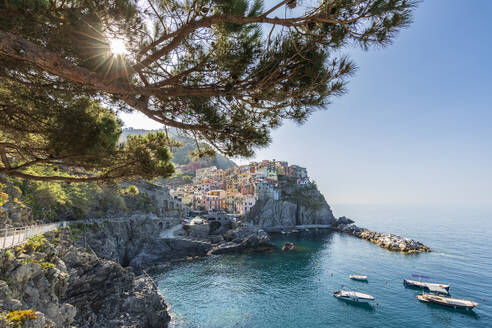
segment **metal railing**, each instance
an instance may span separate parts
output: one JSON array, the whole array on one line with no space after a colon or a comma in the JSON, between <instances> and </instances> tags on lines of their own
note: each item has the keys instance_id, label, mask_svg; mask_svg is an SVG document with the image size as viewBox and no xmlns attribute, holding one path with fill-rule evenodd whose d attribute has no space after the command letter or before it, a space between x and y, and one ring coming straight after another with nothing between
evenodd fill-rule
<instances>
[{"instance_id":1,"label":"metal railing","mask_svg":"<svg viewBox=\"0 0 492 328\"><path fill-rule=\"evenodd\" d=\"M22 244L30 238L40 234L42 234L55 229L56 228L64 226L66 224L63 222L59 222L55 223L37 225L33 225L22 227L3 229L0 230L0 249L3 249Z\"/></svg>"}]
</instances>

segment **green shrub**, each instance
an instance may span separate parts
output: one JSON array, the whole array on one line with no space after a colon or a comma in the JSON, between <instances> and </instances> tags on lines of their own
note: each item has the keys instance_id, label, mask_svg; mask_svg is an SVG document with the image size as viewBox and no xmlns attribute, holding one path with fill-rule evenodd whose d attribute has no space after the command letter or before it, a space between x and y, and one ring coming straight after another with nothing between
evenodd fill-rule
<instances>
[{"instance_id":1,"label":"green shrub","mask_svg":"<svg viewBox=\"0 0 492 328\"><path fill-rule=\"evenodd\" d=\"M40 262L39 264L41 265L44 270L47 270L51 268L54 268L55 265L53 263L47 262Z\"/></svg>"},{"instance_id":2,"label":"green shrub","mask_svg":"<svg viewBox=\"0 0 492 328\"><path fill-rule=\"evenodd\" d=\"M31 252L35 252L42 246L46 243L46 238L42 235L38 235L28 239L25 243L17 248L17 251L21 253Z\"/></svg>"},{"instance_id":3,"label":"green shrub","mask_svg":"<svg viewBox=\"0 0 492 328\"><path fill-rule=\"evenodd\" d=\"M134 196L139 194L139 190L136 186L132 185L131 184L128 188L124 189L121 190L121 191L123 194L134 195Z\"/></svg>"},{"instance_id":4,"label":"green shrub","mask_svg":"<svg viewBox=\"0 0 492 328\"><path fill-rule=\"evenodd\" d=\"M14 259L15 257L13 253L8 249L5 251L5 255L6 255L8 260L10 261Z\"/></svg>"},{"instance_id":5,"label":"green shrub","mask_svg":"<svg viewBox=\"0 0 492 328\"><path fill-rule=\"evenodd\" d=\"M8 194L4 193L5 192L0 191L0 206L4 204L8 201Z\"/></svg>"},{"instance_id":6,"label":"green shrub","mask_svg":"<svg viewBox=\"0 0 492 328\"><path fill-rule=\"evenodd\" d=\"M37 260L33 260L29 258L25 259L21 262L21 265L25 265L29 263L36 263L40 264L43 270L47 270L51 268L54 268L55 266L54 264L46 261Z\"/></svg>"}]
</instances>

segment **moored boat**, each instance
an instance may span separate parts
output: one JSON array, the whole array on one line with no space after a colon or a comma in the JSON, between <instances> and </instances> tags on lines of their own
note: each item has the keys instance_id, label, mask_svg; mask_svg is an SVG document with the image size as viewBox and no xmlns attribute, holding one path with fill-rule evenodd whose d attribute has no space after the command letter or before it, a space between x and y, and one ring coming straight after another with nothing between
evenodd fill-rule
<instances>
[{"instance_id":1,"label":"moored boat","mask_svg":"<svg viewBox=\"0 0 492 328\"><path fill-rule=\"evenodd\" d=\"M356 302L367 303L373 301L374 301L374 297L370 295L354 291L350 291L340 290L333 293L333 296L337 297L337 298L349 301Z\"/></svg>"},{"instance_id":2,"label":"moored boat","mask_svg":"<svg viewBox=\"0 0 492 328\"><path fill-rule=\"evenodd\" d=\"M439 288L443 290L442 292L445 293L449 293L449 291L450 285L434 283L430 283L426 282L411 280L403 280L403 285L407 287L414 287L422 289L430 290L434 289Z\"/></svg>"},{"instance_id":3,"label":"moored boat","mask_svg":"<svg viewBox=\"0 0 492 328\"><path fill-rule=\"evenodd\" d=\"M366 275L362 275L350 274L349 277L350 279L360 281L366 281L368 280L368 276Z\"/></svg>"},{"instance_id":4,"label":"moored boat","mask_svg":"<svg viewBox=\"0 0 492 328\"><path fill-rule=\"evenodd\" d=\"M450 297L441 295L422 293L422 295L417 295L416 298L423 302L432 303L454 308L465 309L469 310L474 308L479 304L470 300L460 299Z\"/></svg>"}]
</instances>

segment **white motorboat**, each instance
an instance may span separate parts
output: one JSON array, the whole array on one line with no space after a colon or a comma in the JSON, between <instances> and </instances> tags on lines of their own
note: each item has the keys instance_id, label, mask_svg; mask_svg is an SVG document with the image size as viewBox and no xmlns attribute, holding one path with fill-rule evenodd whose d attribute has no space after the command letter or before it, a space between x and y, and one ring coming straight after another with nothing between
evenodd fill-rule
<instances>
[{"instance_id":1,"label":"white motorboat","mask_svg":"<svg viewBox=\"0 0 492 328\"><path fill-rule=\"evenodd\" d=\"M360 281L368 281L368 276L366 275L362 275L350 274L349 277L350 279Z\"/></svg>"},{"instance_id":2,"label":"white motorboat","mask_svg":"<svg viewBox=\"0 0 492 328\"><path fill-rule=\"evenodd\" d=\"M423 289L431 290L431 291L435 289L441 289L444 291L438 291L444 293L449 293L449 291L450 285L434 283L425 282L412 280L403 280L403 285L407 287L415 287Z\"/></svg>"},{"instance_id":3,"label":"white motorboat","mask_svg":"<svg viewBox=\"0 0 492 328\"><path fill-rule=\"evenodd\" d=\"M337 298L349 301L363 303L367 303L373 301L374 301L374 297L370 295L354 291L349 291L341 290L333 293L333 296L337 297Z\"/></svg>"}]
</instances>

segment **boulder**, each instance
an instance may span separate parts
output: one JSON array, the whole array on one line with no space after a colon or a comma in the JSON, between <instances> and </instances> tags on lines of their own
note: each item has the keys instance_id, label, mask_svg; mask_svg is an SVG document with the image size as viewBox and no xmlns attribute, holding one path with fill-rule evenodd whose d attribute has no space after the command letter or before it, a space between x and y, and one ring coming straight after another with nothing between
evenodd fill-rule
<instances>
[{"instance_id":1,"label":"boulder","mask_svg":"<svg viewBox=\"0 0 492 328\"><path fill-rule=\"evenodd\" d=\"M349 225L354 223L354 221L344 216L338 218L337 223L338 226L343 225Z\"/></svg>"},{"instance_id":2,"label":"boulder","mask_svg":"<svg viewBox=\"0 0 492 328\"><path fill-rule=\"evenodd\" d=\"M229 234L229 237L237 237L232 241L222 243L212 248L208 253L208 255L225 254L247 252L255 252L268 251L272 250L276 248L271 242L269 235L264 230L260 229L256 229L244 228L245 229L238 228ZM244 237L240 238L238 237L243 235Z\"/></svg>"},{"instance_id":3,"label":"boulder","mask_svg":"<svg viewBox=\"0 0 492 328\"><path fill-rule=\"evenodd\" d=\"M282 251L291 251L295 249L295 244L292 242L285 242L282 247Z\"/></svg>"}]
</instances>

